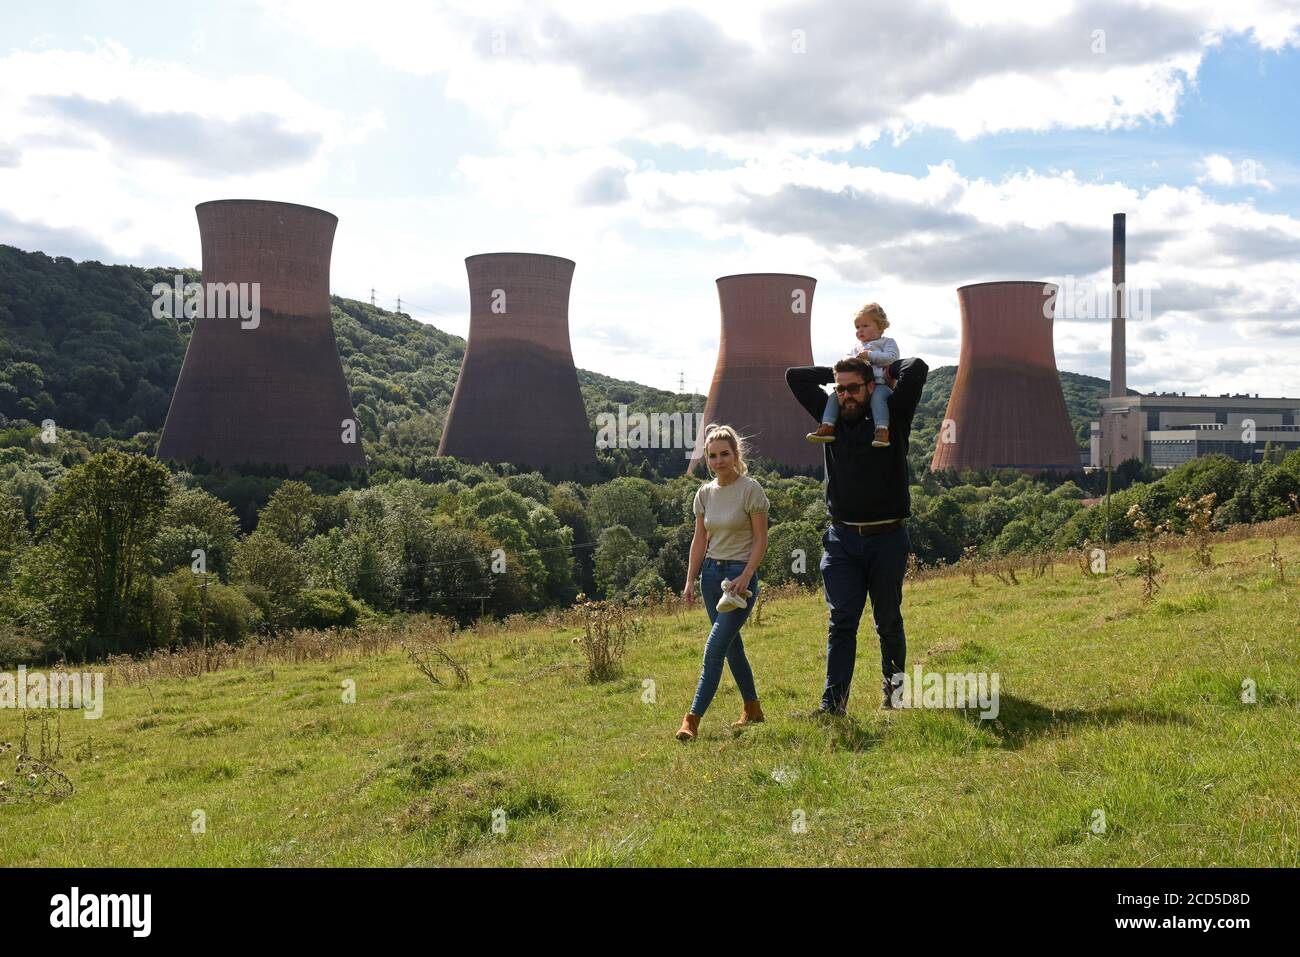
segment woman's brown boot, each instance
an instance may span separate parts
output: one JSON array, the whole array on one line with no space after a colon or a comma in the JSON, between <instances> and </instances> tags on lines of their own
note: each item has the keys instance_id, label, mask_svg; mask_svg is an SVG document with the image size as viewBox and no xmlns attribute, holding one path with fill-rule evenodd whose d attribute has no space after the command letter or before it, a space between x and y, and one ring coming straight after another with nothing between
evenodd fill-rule
<instances>
[{"instance_id":1,"label":"woman's brown boot","mask_svg":"<svg viewBox=\"0 0 1300 957\"><path fill-rule=\"evenodd\" d=\"M759 701L755 699L745 701L740 719L732 723L732 727L742 727L754 723L762 723L765 719Z\"/></svg>"},{"instance_id":2,"label":"woman's brown boot","mask_svg":"<svg viewBox=\"0 0 1300 957\"><path fill-rule=\"evenodd\" d=\"M688 741L692 740L697 736L700 717L688 712L685 716L681 727L676 734L677 739L683 741Z\"/></svg>"}]
</instances>

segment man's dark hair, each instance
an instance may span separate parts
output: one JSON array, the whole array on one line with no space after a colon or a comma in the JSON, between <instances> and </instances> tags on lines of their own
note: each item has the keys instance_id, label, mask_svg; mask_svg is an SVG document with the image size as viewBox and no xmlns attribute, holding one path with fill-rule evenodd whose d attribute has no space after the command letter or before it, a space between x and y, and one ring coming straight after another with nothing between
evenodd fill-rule
<instances>
[{"instance_id":1,"label":"man's dark hair","mask_svg":"<svg viewBox=\"0 0 1300 957\"><path fill-rule=\"evenodd\" d=\"M834 372L857 373L868 383L873 381L873 373L869 364L864 360L858 357L845 357L836 362L833 368Z\"/></svg>"}]
</instances>

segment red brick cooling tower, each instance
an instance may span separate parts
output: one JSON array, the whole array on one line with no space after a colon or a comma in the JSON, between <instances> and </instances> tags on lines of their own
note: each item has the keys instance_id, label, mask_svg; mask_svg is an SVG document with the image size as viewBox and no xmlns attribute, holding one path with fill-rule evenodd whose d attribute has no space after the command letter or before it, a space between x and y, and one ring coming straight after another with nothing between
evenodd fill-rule
<instances>
[{"instance_id":1,"label":"red brick cooling tower","mask_svg":"<svg viewBox=\"0 0 1300 957\"><path fill-rule=\"evenodd\" d=\"M331 250L338 218L326 211L294 204L251 200L221 200L196 206L202 244L202 279L206 291L212 283L259 284L260 312L255 325L239 318L197 317L158 446L159 458L233 465L243 463L285 465L294 470L341 465L364 466L364 455L355 424L349 429L355 441L345 442L345 421L355 418L332 327L329 291Z\"/></svg>"},{"instance_id":2,"label":"red brick cooling tower","mask_svg":"<svg viewBox=\"0 0 1300 957\"><path fill-rule=\"evenodd\" d=\"M751 457L763 457L791 467L815 467L823 465L822 447L806 441L805 435L816 426L805 409L795 400L785 381L787 367L813 365L810 329L811 307L816 280L807 276L773 273L756 273L721 277L717 281L721 312L721 337L717 362L704 413L703 424L728 424L748 439ZM700 430L689 468L694 471L703 456L704 428Z\"/></svg>"},{"instance_id":3,"label":"red brick cooling tower","mask_svg":"<svg viewBox=\"0 0 1300 957\"><path fill-rule=\"evenodd\" d=\"M932 461L931 470L1009 467L1031 471L1080 469L1080 456L1065 404L1054 356L1053 320L1056 285L1041 282L1007 281L967 285L957 289L963 327L958 371Z\"/></svg>"},{"instance_id":4,"label":"red brick cooling tower","mask_svg":"<svg viewBox=\"0 0 1300 957\"><path fill-rule=\"evenodd\" d=\"M492 253L466 258L471 304L468 342L438 452L473 463L512 463L534 467L575 465L595 462L594 434L588 421L571 352L568 322L568 299L575 262L560 257L522 253Z\"/></svg>"}]
</instances>

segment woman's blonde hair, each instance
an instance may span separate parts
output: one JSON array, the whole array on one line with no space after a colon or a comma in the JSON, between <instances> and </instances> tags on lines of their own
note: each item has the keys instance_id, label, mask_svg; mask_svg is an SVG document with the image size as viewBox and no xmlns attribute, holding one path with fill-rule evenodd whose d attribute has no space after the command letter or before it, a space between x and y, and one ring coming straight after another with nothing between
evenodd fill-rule
<instances>
[{"instance_id":1,"label":"woman's blonde hair","mask_svg":"<svg viewBox=\"0 0 1300 957\"><path fill-rule=\"evenodd\" d=\"M712 472L708 464L708 447L710 443L721 440L726 442L730 445L736 460L735 467L737 474L743 475L747 473L747 465L745 461L746 444L744 439L729 425L712 423L707 426L703 445L704 453L704 463L707 469Z\"/></svg>"},{"instance_id":2,"label":"woman's blonde hair","mask_svg":"<svg viewBox=\"0 0 1300 957\"><path fill-rule=\"evenodd\" d=\"M877 303L873 302L865 305L855 314L855 325L858 320L873 316L882 332L889 327L889 321L883 308Z\"/></svg>"}]
</instances>

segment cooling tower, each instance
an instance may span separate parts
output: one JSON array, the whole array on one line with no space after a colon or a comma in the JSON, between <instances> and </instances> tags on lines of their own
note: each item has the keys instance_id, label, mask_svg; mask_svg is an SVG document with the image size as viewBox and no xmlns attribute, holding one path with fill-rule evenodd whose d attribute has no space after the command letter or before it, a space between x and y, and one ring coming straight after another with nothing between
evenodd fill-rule
<instances>
[{"instance_id":1,"label":"cooling tower","mask_svg":"<svg viewBox=\"0 0 1300 957\"><path fill-rule=\"evenodd\" d=\"M575 262L560 257L523 253L491 253L466 258L471 304L468 342L438 452L473 463L513 463L539 467L583 464L595 462L594 434L589 425L572 356L568 324L568 300Z\"/></svg>"},{"instance_id":2,"label":"cooling tower","mask_svg":"<svg viewBox=\"0 0 1300 957\"><path fill-rule=\"evenodd\" d=\"M750 456L761 456L791 467L823 466L822 447L808 442L804 437L815 425L791 393L784 378L787 367L813 365L810 330L811 307L816 280L808 276L774 273L755 273L723 277L716 280L721 310L721 337L716 367L704 413L703 423L729 424L749 440ZM694 470L703 457L704 429L700 430L688 470Z\"/></svg>"},{"instance_id":3,"label":"cooling tower","mask_svg":"<svg viewBox=\"0 0 1300 957\"><path fill-rule=\"evenodd\" d=\"M932 470L1008 467L1031 471L1079 469L1080 455L1070 423L1055 362L1053 342L1054 285L1040 282L1008 281L971 284L958 289L962 326L959 366L931 466Z\"/></svg>"},{"instance_id":4,"label":"cooling tower","mask_svg":"<svg viewBox=\"0 0 1300 957\"><path fill-rule=\"evenodd\" d=\"M221 200L196 206L202 244L202 280L208 294L216 283L257 284L260 313L254 320L205 316L196 319L157 451L160 458L225 464L250 463L285 465L294 470L341 465L364 466L364 456L356 426L344 426L355 418L331 323L329 292L331 249L338 218L323 210L287 203L249 200Z\"/></svg>"}]
</instances>

